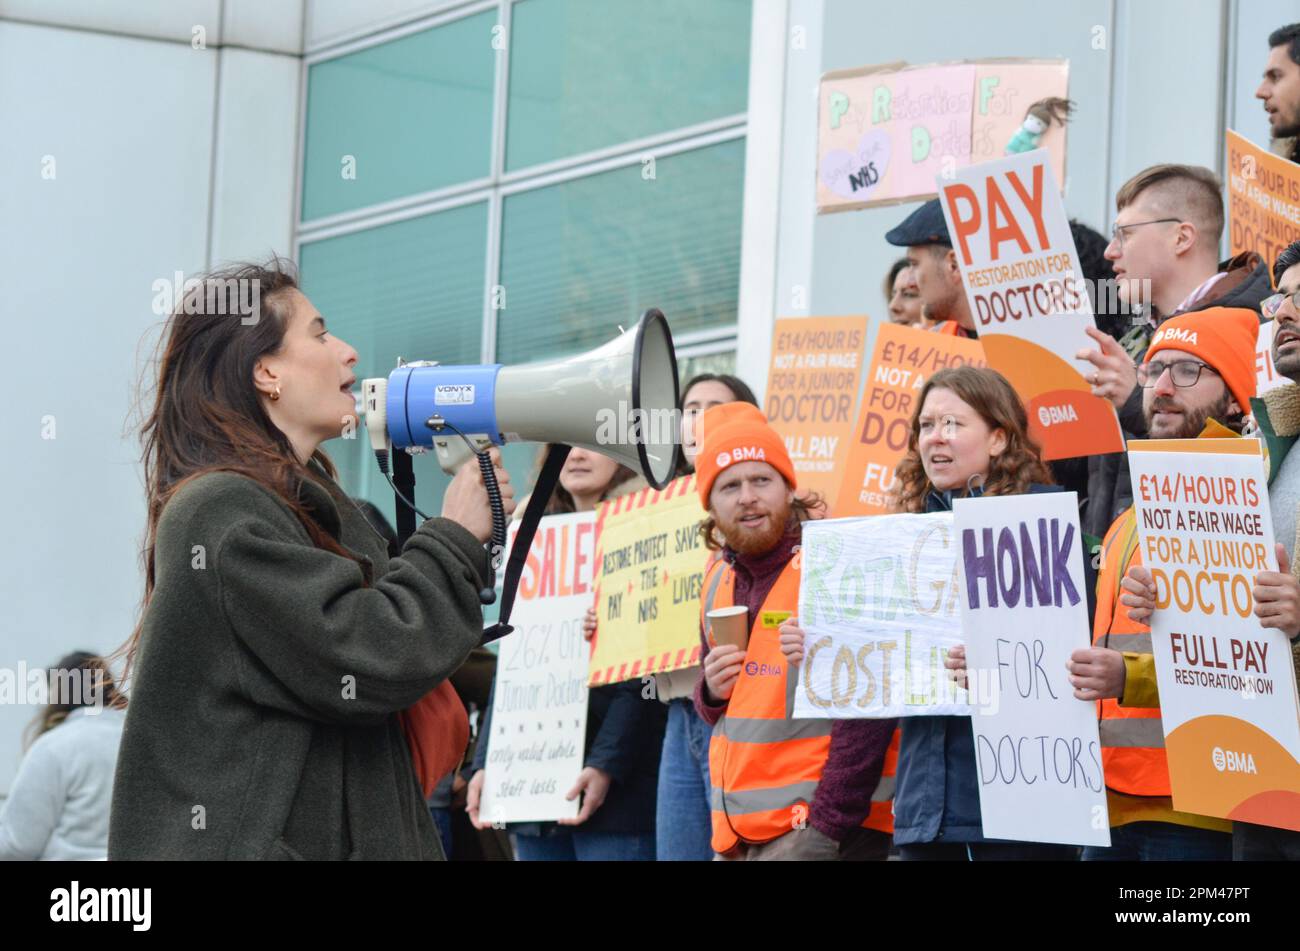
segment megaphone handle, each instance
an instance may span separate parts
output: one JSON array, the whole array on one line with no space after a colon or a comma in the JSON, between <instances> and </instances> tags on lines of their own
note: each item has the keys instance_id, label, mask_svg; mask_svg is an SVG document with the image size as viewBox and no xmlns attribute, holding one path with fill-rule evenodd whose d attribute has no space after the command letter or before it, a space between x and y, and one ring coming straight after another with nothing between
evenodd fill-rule
<instances>
[{"instance_id":1,"label":"megaphone handle","mask_svg":"<svg viewBox=\"0 0 1300 951\"><path fill-rule=\"evenodd\" d=\"M497 569L505 549L507 538L507 529L502 498L498 481L495 475L495 466L487 451L479 451L476 456L489 501L492 518L492 532L489 544L490 566L490 577L487 584L479 593L481 604L488 605L494 603L496 599L495 586Z\"/></svg>"},{"instance_id":2,"label":"megaphone handle","mask_svg":"<svg viewBox=\"0 0 1300 951\"><path fill-rule=\"evenodd\" d=\"M559 476L570 451L570 446L556 443L551 446L533 487L532 494L521 518L504 576L499 621L484 630L482 645L511 633L513 629L509 623L519 581L540 520L559 480Z\"/></svg>"}]
</instances>

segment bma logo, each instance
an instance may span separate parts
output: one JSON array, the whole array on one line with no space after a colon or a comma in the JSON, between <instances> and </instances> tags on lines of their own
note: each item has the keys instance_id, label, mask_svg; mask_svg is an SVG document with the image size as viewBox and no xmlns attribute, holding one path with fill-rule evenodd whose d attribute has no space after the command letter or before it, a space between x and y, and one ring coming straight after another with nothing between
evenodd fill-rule
<instances>
[{"instance_id":1,"label":"bma logo","mask_svg":"<svg viewBox=\"0 0 1300 951\"><path fill-rule=\"evenodd\" d=\"M780 665L755 662L751 661L746 664L745 670L748 675L753 676L778 676L782 675L783 671Z\"/></svg>"},{"instance_id":2,"label":"bma logo","mask_svg":"<svg viewBox=\"0 0 1300 951\"><path fill-rule=\"evenodd\" d=\"M475 400L475 386L471 384L444 384L435 386L435 405L472 405Z\"/></svg>"},{"instance_id":3,"label":"bma logo","mask_svg":"<svg viewBox=\"0 0 1300 951\"><path fill-rule=\"evenodd\" d=\"M716 464L719 468L725 468L731 464L732 460L731 453L724 451L719 453L715 460Z\"/></svg>"},{"instance_id":4,"label":"bma logo","mask_svg":"<svg viewBox=\"0 0 1300 951\"><path fill-rule=\"evenodd\" d=\"M1258 774L1252 753L1240 753L1230 750L1226 751L1219 747L1215 747L1212 752L1213 763L1217 771L1239 772L1243 773Z\"/></svg>"},{"instance_id":5,"label":"bma logo","mask_svg":"<svg viewBox=\"0 0 1300 951\"><path fill-rule=\"evenodd\" d=\"M1079 421L1074 406L1067 404L1060 406L1042 407L1038 410L1038 418L1041 425L1045 428L1055 424Z\"/></svg>"},{"instance_id":6,"label":"bma logo","mask_svg":"<svg viewBox=\"0 0 1300 951\"><path fill-rule=\"evenodd\" d=\"M1160 343L1169 343L1175 341L1193 346L1198 344L1198 331L1182 328L1166 328L1156 333L1152 340L1152 345Z\"/></svg>"}]
</instances>

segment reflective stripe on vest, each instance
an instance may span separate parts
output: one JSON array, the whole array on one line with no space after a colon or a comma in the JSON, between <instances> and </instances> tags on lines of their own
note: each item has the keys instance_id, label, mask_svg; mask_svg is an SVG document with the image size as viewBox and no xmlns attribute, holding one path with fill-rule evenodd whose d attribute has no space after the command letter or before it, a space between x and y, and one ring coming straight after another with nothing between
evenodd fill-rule
<instances>
[{"instance_id":1,"label":"reflective stripe on vest","mask_svg":"<svg viewBox=\"0 0 1300 951\"><path fill-rule=\"evenodd\" d=\"M763 614L797 611L799 568L793 559L781 572L752 624L745 664L727 706L728 711L715 725L709 749L714 850L726 853L742 839L752 842L767 842L804 824L830 748L831 719L790 719L798 678L791 675L780 649L777 628L763 626ZM710 641L706 614L716 607L730 607L734 602L734 571L722 561L709 568L701 601L701 622ZM888 767L872 797L873 803L864 826L892 833L892 803L897 735L884 763Z\"/></svg>"},{"instance_id":2,"label":"reflective stripe on vest","mask_svg":"<svg viewBox=\"0 0 1300 951\"><path fill-rule=\"evenodd\" d=\"M1120 793L1144 796L1171 796L1160 708L1122 707L1115 698L1099 701L1099 735L1102 746L1103 769L1107 786ZM1131 653L1152 653L1151 628L1129 618L1127 607L1120 602L1120 583L1130 567L1141 563L1135 510L1131 506L1112 525L1103 542L1102 561L1097 584L1097 613L1094 629L1094 645Z\"/></svg>"}]
</instances>

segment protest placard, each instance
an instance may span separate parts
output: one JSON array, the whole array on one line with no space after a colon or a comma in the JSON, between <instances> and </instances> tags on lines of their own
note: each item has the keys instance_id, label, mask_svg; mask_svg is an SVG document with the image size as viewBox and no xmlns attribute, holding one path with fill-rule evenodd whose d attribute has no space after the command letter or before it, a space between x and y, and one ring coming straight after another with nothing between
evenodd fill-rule
<instances>
[{"instance_id":1,"label":"protest placard","mask_svg":"<svg viewBox=\"0 0 1300 951\"><path fill-rule=\"evenodd\" d=\"M1227 130L1226 138L1228 180L1227 187L1227 206L1230 253L1235 255L1245 251L1257 251L1270 266L1282 250L1300 238L1300 166L1257 145L1232 130Z\"/></svg>"},{"instance_id":2,"label":"protest placard","mask_svg":"<svg viewBox=\"0 0 1300 951\"><path fill-rule=\"evenodd\" d=\"M1300 830L1300 716L1291 646L1284 632L1263 628L1254 614L1254 579L1257 572L1277 570L1262 443L1249 438L1131 441L1128 447L1142 563L1150 569L1156 586L1156 607L1150 623L1174 809L1244 822Z\"/></svg>"},{"instance_id":3,"label":"protest placard","mask_svg":"<svg viewBox=\"0 0 1300 951\"><path fill-rule=\"evenodd\" d=\"M956 500L953 515L959 542L960 608L966 651L983 832L990 838L1100 846L1110 846L1108 814L1095 703L1075 700L1066 667L1071 652L1091 644L1077 495L1072 492Z\"/></svg>"},{"instance_id":4,"label":"protest placard","mask_svg":"<svg viewBox=\"0 0 1300 951\"><path fill-rule=\"evenodd\" d=\"M941 203L960 266L966 293L988 364L1006 377L1024 400L1032 434L1048 460L1122 451L1123 442L1116 412L1108 400L1093 396L1082 371L1092 365L1075 359L1077 351L1098 347L1085 331L1095 325L1092 308L1065 211L1045 151L1035 151L966 168L940 183Z\"/></svg>"},{"instance_id":5,"label":"protest placard","mask_svg":"<svg viewBox=\"0 0 1300 951\"><path fill-rule=\"evenodd\" d=\"M697 529L705 516L698 498L695 475L676 479L661 491L646 489L603 503L597 515L596 588L597 632L592 642L589 683L594 686L665 672L699 664L699 603L708 552Z\"/></svg>"},{"instance_id":6,"label":"protest placard","mask_svg":"<svg viewBox=\"0 0 1300 951\"><path fill-rule=\"evenodd\" d=\"M766 417L776 431L782 436L793 463L801 492L817 492L832 511L843 475L843 465L848 453L862 373L867 317L785 318L776 322L765 401Z\"/></svg>"},{"instance_id":7,"label":"protest placard","mask_svg":"<svg viewBox=\"0 0 1300 951\"><path fill-rule=\"evenodd\" d=\"M801 576L798 618L807 638L792 710L795 718L886 718L917 715L969 714L965 691L950 679L942 663L949 650L961 642L955 539L951 512L846 518L804 523L801 545Z\"/></svg>"},{"instance_id":8,"label":"protest placard","mask_svg":"<svg viewBox=\"0 0 1300 951\"><path fill-rule=\"evenodd\" d=\"M881 326L877 332L874 353L868 370L867 383L844 467L844 478L837 492L833 514L837 517L885 513L888 509L887 495L894 480L895 468L906 452L912 415L925 380L938 370L949 367L986 365L979 341L890 323Z\"/></svg>"},{"instance_id":9,"label":"protest placard","mask_svg":"<svg viewBox=\"0 0 1300 951\"><path fill-rule=\"evenodd\" d=\"M997 59L931 65L883 64L825 73L819 91L817 203L819 214L926 199L935 196L935 177L963 166L1003 155L1024 122L1029 105L1048 97L1066 98L1068 89L1068 65L1065 61ZM1056 181L1065 181L1066 127L1053 122L1036 143L1050 152Z\"/></svg>"},{"instance_id":10,"label":"protest placard","mask_svg":"<svg viewBox=\"0 0 1300 951\"><path fill-rule=\"evenodd\" d=\"M496 671L489 744L480 811L485 821L506 823L574 818L580 803L564 800L583 767L587 706L588 647L582 632L582 619L592 600L596 512L546 516L540 523L521 576L512 621L516 630L501 640ZM509 541L514 542L515 524Z\"/></svg>"}]
</instances>

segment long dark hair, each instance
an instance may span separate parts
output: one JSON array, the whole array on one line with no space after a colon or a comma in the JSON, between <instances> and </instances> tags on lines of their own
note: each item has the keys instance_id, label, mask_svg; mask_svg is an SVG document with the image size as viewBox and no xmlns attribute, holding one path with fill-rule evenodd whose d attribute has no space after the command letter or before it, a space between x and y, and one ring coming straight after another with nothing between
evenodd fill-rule
<instances>
[{"instance_id":1,"label":"long dark hair","mask_svg":"<svg viewBox=\"0 0 1300 951\"><path fill-rule=\"evenodd\" d=\"M1032 483L1053 484L1052 474L1041 458L1041 449L1029 435L1027 415L1020 398L1005 377L990 368L963 366L941 370L931 376L922 388L911 420L907 453L897 466L893 503L897 512L924 512L927 494L934 488L924 470L918 449L920 416L929 392L934 389L948 389L977 412L990 428L1003 430L1007 438L1007 448L990 462L988 475L983 484L983 493L989 495L1011 495L1024 493Z\"/></svg>"},{"instance_id":2,"label":"long dark hair","mask_svg":"<svg viewBox=\"0 0 1300 951\"><path fill-rule=\"evenodd\" d=\"M47 673L50 689L49 702L42 708L24 731L23 746L27 749L37 739L63 722L74 710L90 704L116 709L126 708L126 698L118 690L107 661L103 657L87 651L76 651L61 658ZM80 695L65 696L60 693L60 685L81 688Z\"/></svg>"},{"instance_id":3,"label":"long dark hair","mask_svg":"<svg viewBox=\"0 0 1300 951\"><path fill-rule=\"evenodd\" d=\"M276 427L264 410L253 382L254 366L260 357L280 351L290 321L292 293L298 286L292 263L274 256L267 264L238 264L208 273L189 285L166 322L152 365L157 369L152 388L141 388L140 403L153 402L140 427L147 507L147 525L143 553L145 583L140 624L112 659L125 658L124 681L137 651L144 612L152 597L155 580L155 544L159 520L168 501L189 481L212 471L240 473L275 493L293 511L315 546L353 560L357 560L317 523L299 499L298 491L304 479L313 479L337 495L335 467L319 449L311 458L326 480L299 461L287 436ZM253 288L251 314L229 305L231 288Z\"/></svg>"}]
</instances>

